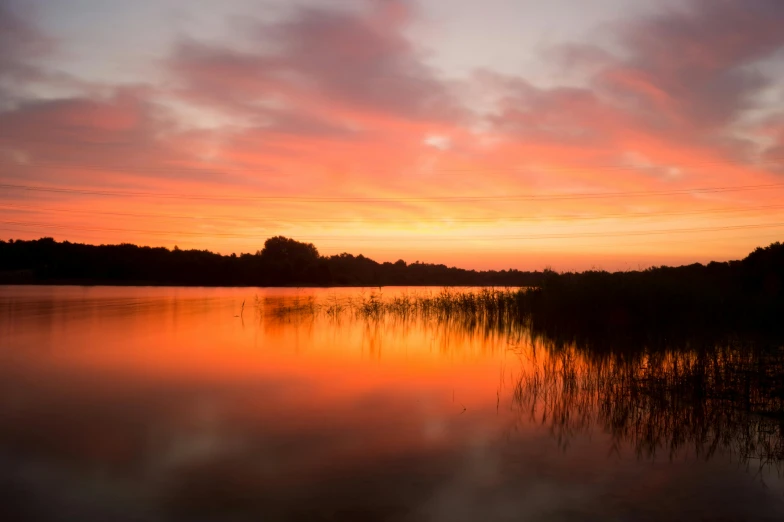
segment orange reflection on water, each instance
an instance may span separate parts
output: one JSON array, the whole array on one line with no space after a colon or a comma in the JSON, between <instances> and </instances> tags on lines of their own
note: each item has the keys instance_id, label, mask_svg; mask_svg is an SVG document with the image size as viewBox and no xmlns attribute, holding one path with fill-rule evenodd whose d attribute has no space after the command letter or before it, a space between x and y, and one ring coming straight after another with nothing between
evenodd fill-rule
<instances>
[{"instance_id":1,"label":"orange reflection on water","mask_svg":"<svg viewBox=\"0 0 784 522\"><path fill-rule=\"evenodd\" d=\"M342 396L351 397L396 385L419 390L444 390L452 387L464 405L484 403L488 390L494 395L503 361L507 358L508 341L500 336L489 338L445 328L434 328L421 322L390 319L356 320L350 316L333 319L320 315L299 315L276 317L250 305L258 290L168 289L125 289L107 288L62 288L71 301L54 305L32 287L27 296L14 297L14 315L5 323L18 349L5 355L20 363L62 372L111 375L118 379L172 382L220 383L285 376L288 381L308 381L306 394L319 393L302 401L324 401ZM293 302L311 294L325 299L335 290L286 290L282 303ZM450 392L443 398L452 404ZM144 297L151 290L156 297ZM45 357L31 357L31 351Z\"/></svg>"},{"instance_id":2,"label":"orange reflection on water","mask_svg":"<svg viewBox=\"0 0 784 522\"><path fill-rule=\"evenodd\" d=\"M55 520L65 507L83 520L98 512L102 519L183 520L255 518L268 520L369 519L412 520L506 520L510 514L535 517L631 513L641 504L661 515L668 504L643 492L655 489L663 498L685 488L699 508L711 507L717 493L743 507L750 498L766 513L778 511L741 473L720 459L695 467L689 462L647 464L608 454L611 440L599 429L578 434L566 449L551 437L550 423L523 416L514 397L513 377L533 363L525 355L530 340L420 320L386 316L377 319L309 312L280 313L281 307L299 310L310 298L325 302L351 298L378 290L152 288L1 287L0 294L0 457L5 465L0 479L25 493L12 509L19 519ZM383 295L437 290L383 289ZM717 514L728 508L717 504Z\"/></svg>"}]
</instances>

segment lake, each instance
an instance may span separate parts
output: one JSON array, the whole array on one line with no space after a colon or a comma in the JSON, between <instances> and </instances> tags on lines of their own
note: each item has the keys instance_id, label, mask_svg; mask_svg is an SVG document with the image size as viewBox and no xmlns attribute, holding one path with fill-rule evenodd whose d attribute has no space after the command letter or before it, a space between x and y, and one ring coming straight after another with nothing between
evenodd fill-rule
<instances>
[{"instance_id":1,"label":"lake","mask_svg":"<svg viewBox=\"0 0 784 522\"><path fill-rule=\"evenodd\" d=\"M326 289L0 286L0 504L7 520L86 521L398 520L402 521L613 520L784 520L784 482L780 458L782 422L760 415L737 413L726 400L736 392L723 369L743 358L729 347L708 365L688 349L635 359L596 357L574 345L550 350L546 339L527 334L524 328L489 327L487 322L419 315L354 313L355 303L442 292L437 288ZM695 403L689 380L698 366L709 393ZM739 388L758 394L769 393L747 380Z\"/></svg>"}]
</instances>

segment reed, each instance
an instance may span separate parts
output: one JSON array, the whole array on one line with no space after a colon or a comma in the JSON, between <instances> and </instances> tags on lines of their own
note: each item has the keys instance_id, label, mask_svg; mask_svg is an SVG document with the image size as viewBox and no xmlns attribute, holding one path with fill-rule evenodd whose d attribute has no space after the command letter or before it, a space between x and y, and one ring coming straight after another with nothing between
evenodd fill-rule
<instances>
[{"instance_id":1,"label":"reed","mask_svg":"<svg viewBox=\"0 0 784 522\"><path fill-rule=\"evenodd\" d=\"M436 292L414 292L388 296L378 289L348 297L330 296L320 301L312 297L254 300L258 313L274 319L317 318L361 320L376 328L388 327L393 322L423 321L434 327L477 335L504 337L521 358L521 369L511 388L513 406L550 430L560 443L566 446L573 437L598 426L611 435L615 447L631 445L640 457L653 458L665 451L670 457L687 450L707 459L719 449L733 453L746 463L784 463L784 347L774 342L717 331L697 330L681 336L670 332L659 337L624 338L593 336L579 329L579 318L566 328L567 316L555 328L542 327L542 312L536 306L543 290L489 288L462 292L446 288Z\"/></svg>"},{"instance_id":2,"label":"reed","mask_svg":"<svg viewBox=\"0 0 784 522\"><path fill-rule=\"evenodd\" d=\"M437 293L427 292L406 294L385 298L382 291L361 292L358 296L341 299L334 295L320 301L311 296L292 299L268 299L263 301L256 298L255 307L259 314L266 315L308 314L335 317L349 315L355 318L376 320L388 316L400 318L416 318L440 321L457 319L466 321L504 324L521 323L524 319L520 305L522 301L521 297L527 291L520 289L484 289L466 292L444 289Z\"/></svg>"},{"instance_id":3,"label":"reed","mask_svg":"<svg viewBox=\"0 0 784 522\"><path fill-rule=\"evenodd\" d=\"M784 348L771 346L763 348L729 344L706 350L650 352L632 357L620 355L591 360L574 347L529 352L512 387L512 404L522 413L548 428L561 445L566 445L576 435L598 426L612 437L614 448L630 444L639 457L652 458L663 452L671 459L681 452L691 452L701 458L710 458L718 450L731 452L744 464L761 466L784 463Z\"/></svg>"}]
</instances>

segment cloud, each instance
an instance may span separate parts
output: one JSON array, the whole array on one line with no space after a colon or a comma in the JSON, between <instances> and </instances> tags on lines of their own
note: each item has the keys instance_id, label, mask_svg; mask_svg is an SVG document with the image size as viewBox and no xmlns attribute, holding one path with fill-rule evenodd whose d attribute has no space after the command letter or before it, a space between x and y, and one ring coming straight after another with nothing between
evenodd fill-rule
<instances>
[{"instance_id":1,"label":"cloud","mask_svg":"<svg viewBox=\"0 0 784 522\"><path fill-rule=\"evenodd\" d=\"M784 4L777 0L694 0L681 9L669 11L659 15L631 22L621 29L622 41L630 57L603 72L599 80L601 86L628 102L627 108L632 107L669 129L688 128L695 130L711 130L730 124L739 113L753 104L753 95L771 80L754 69L753 64L780 49L784 43Z\"/></svg>"},{"instance_id":2,"label":"cloud","mask_svg":"<svg viewBox=\"0 0 784 522\"><path fill-rule=\"evenodd\" d=\"M156 180L209 181L226 186L232 183L264 189L272 193L296 192L304 186L332 191L338 183L351 181L351 190L379 190L379 186L405 182L406 175L391 177L371 172L379 168L399 172L423 153L421 135L438 134L462 111L447 85L422 61L413 44L401 34L412 13L401 2L372 2L364 12L354 12L307 7L297 9L291 17L275 23L255 23L253 52L190 40L179 43L166 64L178 86L103 86L68 98L42 99L33 96L0 114L2 147L6 149L7 176L73 184L98 183L102 176L113 183L147 186ZM238 123L205 130L187 120L217 109ZM185 117L176 107L183 105L194 111Z\"/></svg>"},{"instance_id":3,"label":"cloud","mask_svg":"<svg viewBox=\"0 0 784 522\"><path fill-rule=\"evenodd\" d=\"M428 135L424 137L423 143L428 146L440 150L448 150L451 145L451 141L448 136L436 135Z\"/></svg>"},{"instance_id":4,"label":"cloud","mask_svg":"<svg viewBox=\"0 0 784 522\"><path fill-rule=\"evenodd\" d=\"M598 145L601 141L607 146L608 130L606 124L609 106L598 97L592 90L585 88L538 88L523 79L484 72L479 78L488 88L496 91L498 96L495 108L488 117L494 128L504 133L511 133L520 138L533 142L561 145L565 147Z\"/></svg>"},{"instance_id":5,"label":"cloud","mask_svg":"<svg viewBox=\"0 0 784 522\"><path fill-rule=\"evenodd\" d=\"M142 96L129 89L120 89L109 98L99 99L78 97L47 100L29 100L10 110L0 113L0 136L5 142L29 149L33 152L45 150L50 159L57 161L65 160L69 156L74 155L73 159L80 162L115 156L118 152L127 153L136 149L145 142L149 142L154 132L151 109Z\"/></svg>"},{"instance_id":6,"label":"cloud","mask_svg":"<svg viewBox=\"0 0 784 522\"><path fill-rule=\"evenodd\" d=\"M0 70L5 71L10 67L18 65L23 59L38 56L48 51L51 46L51 41L40 33L28 19L21 13L21 9L14 2L7 0L0 0Z\"/></svg>"},{"instance_id":7,"label":"cloud","mask_svg":"<svg viewBox=\"0 0 784 522\"><path fill-rule=\"evenodd\" d=\"M614 26L618 50L613 54L590 44L571 44L553 49L551 54L561 66L584 71L588 74L583 87L536 87L522 78L486 73L480 78L497 94L498 103L489 118L494 131L526 142L518 144L529 155L540 146L567 151L585 161L588 156L600 163L628 165L628 156L666 162L656 168L664 172L675 172L666 163L678 160L753 164L759 144L742 135L739 121L749 110L764 107L757 95L778 80L762 73L757 64L784 48L784 4L776 0L693 0L654 15L627 20Z\"/></svg>"},{"instance_id":8,"label":"cloud","mask_svg":"<svg viewBox=\"0 0 784 522\"><path fill-rule=\"evenodd\" d=\"M765 142L762 152L762 157L763 161L769 162L772 168L778 172L784 174L784 114L777 114L764 122L758 130L761 137Z\"/></svg>"},{"instance_id":9,"label":"cloud","mask_svg":"<svg viewBox=\"0 0 784 522\"><path fill-rule=\"evenodd\" d=\"M461 129L474 115L458 96L459 85L442 79L425 61L424 55L404 33L415 15L408 3L397 1L367 1L356 11L317 7L298 7L287 17L274 22L251 23L251 45L241 49L193 40L180 41L166 64L177 86L175 96L195 108L221 111L243 123L221 142L221 157L249 168L265 165L265 172L257 172L256 177L280 183L284 190L300 189L303 184L314 189L358 193L399 192L425 190L437 180L421 180L421 172L432 166L437 149L422 146L422 136L450 136L450 148L467 131ZM296 174L297 182L285 179Z\"/></svg>"},{"instance_id":10,"label":"cloud","mask_svg":"<svg viewBox=\"0 0 784 522\"><path fill-rule=\"evenodd\" d=\"M402 33L411 16L408 6L400 2L370 2L370 9L363 12L352 12L312 7L301 7L290 18L274 23L258 23L252 34L258 50L248 52L191 41L181 42L170 62L171 69L183 84L183 95L190 99L242 111L252 110L276 120L282 116L284 109L318 115L335 121L338 111L346 119L366 120L379 117L415 121L453 121L465 113L448 84L439 79L434 71L425 64L416 48ZM301 113L296 119L302 124Z\"/></svg>"},{"instance_id":11,"label":"cloud","mask_svg":"<svg viewBox=\"0 0 784 522\"><path fill-rule=\"evenodd\" d=\"M30 61L49 52L52 47L52 41L41 33L28 19L29 13L18 7L16 2L8 0L0 0L0 109L10 101L13 90L19 85L39 78L41 74L37 68L31 65Z\"/></svg>"},{"instance_id":12,"label":"cloud","mask_svg":"<svg viewBox=\"0 0 784 522\"><path fill-rule=\"evenodd\" d=\"M193 145L199 141L194 134L182 133L168 115L152 102L150 93L146 88L117 88L107 97L75 97L46 100L27 100L0 114L0 163L6 180L81 187L92 186L136 187L153 183L163 187L170 180L194 182L220 179L228 183L232 178L205 169L182 167L195 159L198 148L187 151L183 144Z\"/></svg>"}]
</instances>

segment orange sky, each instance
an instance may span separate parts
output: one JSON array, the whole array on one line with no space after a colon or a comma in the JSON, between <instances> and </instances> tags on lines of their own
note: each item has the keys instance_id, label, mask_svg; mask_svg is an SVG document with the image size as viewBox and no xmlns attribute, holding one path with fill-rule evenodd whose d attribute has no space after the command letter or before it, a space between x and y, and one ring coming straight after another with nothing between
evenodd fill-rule
<instances>
[{"instance_id":1,"label":"orange sky","mask_svg":"<svg viewBox=\"0 0 784 522\"><path fill-rule=\"evenodd\" d=\"M128 7L111 1L79 12L65 12L61 4L42 0L29 3L0 1L0 237L31 240L42 236L87 243L135 243L226 252L256 252L267 237L280 234L315 243L321 253L358 252L379 260L429 261L474 268L626 269L659 264L740 258L754 247L784 238L784 67L784 4L776 0L725 1L681 0L665 8L654 3L607 0L580 23L581 2L558 1L540 15L558 35L525 41L504 20L516 16L536 35L536 10L525 2L509 13L490 1L481 21L460 1L447 13L431 1L361 0L340 5L314 1L265 12L239 0L220 8L169 2ZM494 38L516 45L514 52L500 53Z\"/></svg>"}]
</instances>

